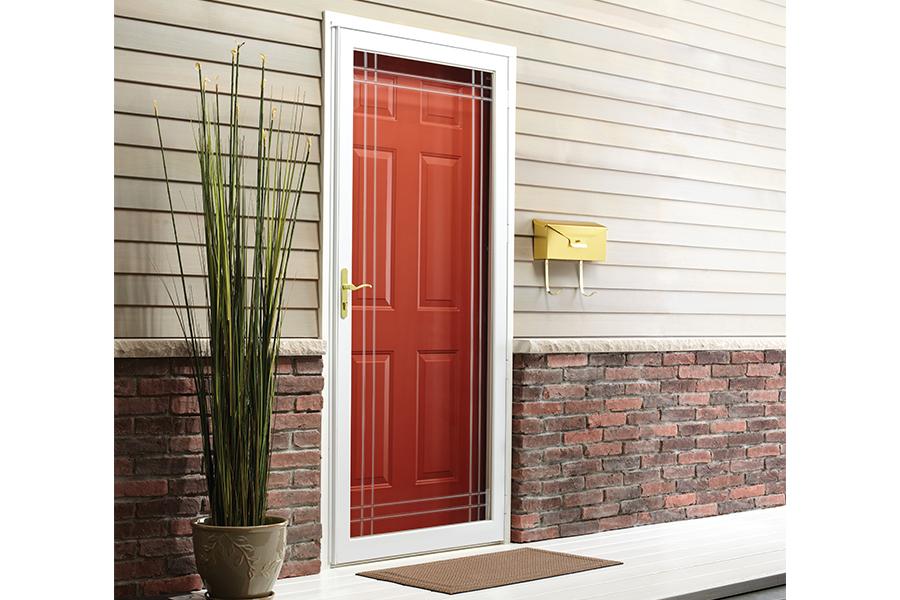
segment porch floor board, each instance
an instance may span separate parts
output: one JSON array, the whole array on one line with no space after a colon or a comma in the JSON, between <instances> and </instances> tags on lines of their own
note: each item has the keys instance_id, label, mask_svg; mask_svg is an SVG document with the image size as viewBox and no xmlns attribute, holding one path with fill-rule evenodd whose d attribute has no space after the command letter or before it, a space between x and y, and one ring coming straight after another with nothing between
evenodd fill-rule
<instances>
[{"instance_id":1,"label":"porch floor board","mask_svg":"<svg viewBox=\"0 0 900 600\"><path fill-rule=\"evenodd\" d=\"M677 599L682 600L710 600L785 584L785 507L779 507L720 516L646 526L532 543L531 547L622 561L623 565L496 588L465 593L466 600L553 600L557 598L568 600L606 599L627 600ZM275 587L277 600L400 600L447 597L439 593L356 576L356 572L519 548L521 544L488 546L329 569L317 575L281 580Z\"/></svg>"}]
</instances>

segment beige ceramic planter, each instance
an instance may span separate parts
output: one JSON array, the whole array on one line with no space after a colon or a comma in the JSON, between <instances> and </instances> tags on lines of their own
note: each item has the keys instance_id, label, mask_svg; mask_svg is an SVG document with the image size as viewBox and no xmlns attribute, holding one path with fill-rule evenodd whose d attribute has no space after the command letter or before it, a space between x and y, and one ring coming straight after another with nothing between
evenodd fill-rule
<instances>
[{"instance_id":1,"label":"beige ceramic planter","mask_svg":"<svg viewBox=\"0 0 900 600\"><path fill-rule=\"evenodd\" d=\"M272 588L280 572L285 556L287 519L269 516L264 525L248 527L228 527L209 525L207 516L192 522L194 550L197 568L211 600L243 600L273 597Z\"/></svg>"}]
</instances>

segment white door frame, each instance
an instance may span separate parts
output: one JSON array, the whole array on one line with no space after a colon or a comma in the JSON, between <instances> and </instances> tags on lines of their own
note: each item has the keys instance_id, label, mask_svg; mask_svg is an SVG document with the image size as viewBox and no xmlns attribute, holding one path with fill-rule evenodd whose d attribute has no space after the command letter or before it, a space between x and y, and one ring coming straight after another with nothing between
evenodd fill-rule
<instances>
[{"instance_id":1,"label":"white door frame","mask_svg":"<svg viewBox=\"0 0 900 600\"><path fill-rule=\"evenodd\" d=\"M323 20L324 45L323 94L322 209L321 333L327 339L325 401L323 420L323 484L322 489L323 557L330 566L398 556L509 541L511 438L511 365L512 329L515 96L516 52L512 47L326 11ZM363 49L397 56L493 72L490 223L491 237L488 354L488 420L490 428L486 462L490 518L484 521L350 538L350 394L349 356L351 319L340 320L338 269L351 267L351 237L338 231L352 223L352 169L335 165L351 165L353 109L353 49Z\"/></svg>"}]
</instances>

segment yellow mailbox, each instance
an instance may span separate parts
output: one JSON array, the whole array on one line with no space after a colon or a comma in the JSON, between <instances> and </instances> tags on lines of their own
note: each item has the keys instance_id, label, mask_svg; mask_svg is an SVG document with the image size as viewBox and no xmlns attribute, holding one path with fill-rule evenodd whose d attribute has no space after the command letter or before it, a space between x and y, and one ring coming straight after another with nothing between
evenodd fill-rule
<instances>
[{"instance_id":1,"label":"yellow mailbox","mask_svg":"<svg viewBox=\"0 0 900 600\"><path fill-rule=\"evenodd\" d=\"M550 290L549 281L549 260L565 260L578 261L578 270L579 290L583 296L592 296L595 292L585 293L583 281L583 261L606 261L607 228L599 223L574 221L549 221L533 219L533 254L535 260L544 260L545 290L548 294L555 295L560 292Z\"/></svg>"}]
</instances>

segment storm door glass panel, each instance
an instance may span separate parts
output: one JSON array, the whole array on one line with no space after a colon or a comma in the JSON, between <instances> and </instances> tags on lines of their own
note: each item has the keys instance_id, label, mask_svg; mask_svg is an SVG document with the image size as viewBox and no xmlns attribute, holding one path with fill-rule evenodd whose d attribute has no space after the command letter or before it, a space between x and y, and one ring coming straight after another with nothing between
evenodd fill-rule
<instances>
[{"instance_id":1,"label":"storm door glass panel","mask_svg":"<svg viewBox=\"0 0 900 600\"><path fill-rule=\"evenodd\" d=\"M486 366L488 223L488 189L491 79L488 73L357 51L354 60L352 283L373 285L352 293L351 536L356 537L487 519L486 461Z\"/></svg>"}]
</instances>

